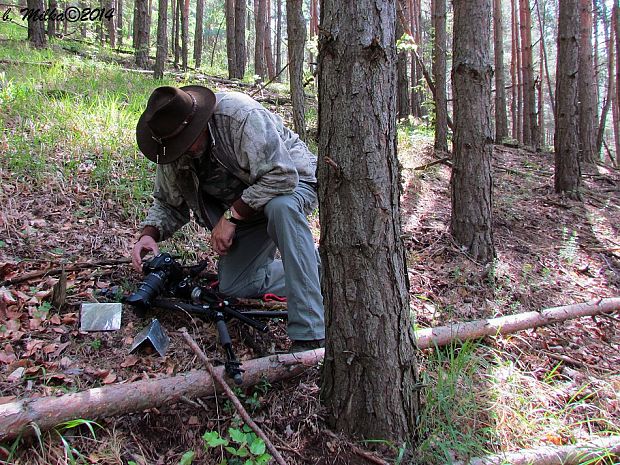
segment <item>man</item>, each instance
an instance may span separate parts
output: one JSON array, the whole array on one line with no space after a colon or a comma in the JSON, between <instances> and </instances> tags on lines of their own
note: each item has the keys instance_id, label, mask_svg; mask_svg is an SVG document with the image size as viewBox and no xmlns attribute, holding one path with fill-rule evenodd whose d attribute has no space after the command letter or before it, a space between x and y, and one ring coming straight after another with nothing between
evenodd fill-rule
<instances>
[{"instance_id":1,"label":"man","mask_svg":"<svg viewBox=\"0 0 620 465\"><path fill-rule=\"evenodd\" d=\"M202 86L160 87L154 90L137 125L137 142L142 153L157 165L153 205L141 225L142 233L132 252L133 267L141 271L142 258L149 252L159 254L157 242L165 240L190 220L190 209L198 223L210 229L212 249L221 256L218 269L220 292L237 297L257 297L267 293L286 295L288 306L288 333L293 342L292 351L307 350L324 346L324 313L319 281L319 259L306 217L317 205L315 169L316 158L294 132L283 126L282 120L250 97L237 92L215 93ZM274 259L277 247L283 260Z\"/></svg>"}]
</instances>

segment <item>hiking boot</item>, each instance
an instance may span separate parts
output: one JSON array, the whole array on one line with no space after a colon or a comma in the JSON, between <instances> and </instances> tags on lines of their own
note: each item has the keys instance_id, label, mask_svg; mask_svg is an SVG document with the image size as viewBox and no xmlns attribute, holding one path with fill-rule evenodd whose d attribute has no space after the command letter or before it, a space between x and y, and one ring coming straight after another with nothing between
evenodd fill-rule
<instances>
[{"instance_id":1,"label":"hiking boot","mask_svg":"<svg viewBox=\"0 0 620 465\"><path fill-rule=\"evenodd\" d=\"M294 340L289 350L290 353L302 352L304 351L316 349L325 347L325 339L318 339L316 340Z\"/></svg>"}]
</instances>

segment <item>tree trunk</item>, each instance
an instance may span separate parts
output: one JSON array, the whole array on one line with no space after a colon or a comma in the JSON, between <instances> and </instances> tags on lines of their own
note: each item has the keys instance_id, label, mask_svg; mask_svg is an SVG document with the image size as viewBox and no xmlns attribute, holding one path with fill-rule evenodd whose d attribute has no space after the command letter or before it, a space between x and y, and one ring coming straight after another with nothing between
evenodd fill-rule
<instances>
[{"instance_id":1,"label":"tree trunk","mask_svg":"<svg viewBox=\"0 0 620 465\"><path fill-rule=\"evenodd\" d=\"M546 78L550 104L552 110L553 116L555 119L555 98L553 94L553 90L551 82L548 64L547 49L545 42L545 40L541 40L541 44L543 52L544 63L545 73ZM539 29L541 32L541 37L546 38L546 32L544 17L544 9L541 14L540 4L540 0L536 2L537 8L537 16L539 25ZM541 79L542 81L542 74Z\"/></svg>"},{"instance_id":2,"label":"tree trunk","mask_svg":"<svg viewBox=\"0 0 620 465\"><path fill-rule=\"evenodd\" d=\"M518 141L524 143L523 111L524 91L523 80L522 57L521 49L520 28L519 5L519 0L514 0L515 15L514 22L515 45L516 63L517 87L517 99L516 112Z\"/></svg>"},{"instance_id":3,"label":"tree trunk","mask_svg":"<svg viewBox=\"0 0 620 465\"><path fill-rule=\"evenodd\" d=\"M573 197L577 197L580 184L579 136L578 93L577 77L579 66L579 24L575 19L579 14L579 0L559 0L558 36L558 54L556 74L557 81L556 88L556 112L555 153L555 168L554 179L555 191L559 193L564 192Z\"/></svg>"},{"instance_id":4,"label":"tree trunk","mask_svg":"<svg viewBox=\"0 0 620 465\"><path fill-rule=\"evenodd\" d=\"M254 55L255 61L255 75L259 76L263 81L267 76L267 72L265 60L265 20L266 12L265 14L266 0L254 0L255 28L256 31L255 36L255 46Z\"/></svg>"},{"instance_id":5,"label":"tree trunk","mask_svg":"<svg viewBox=\"0 0 620 465\"><path fill-rule=\"evenodd\" d=\"M268 79L273 79L276 73L273 57L272 39L271 16L271 0L266 0L265 13L265 29L264 52L266 63L267 73Z\"/></svg>"},{"instance_id":6,"label":"tree trunk","mask_svg":"<svg viewBox=\"0 0 620 465\"><path fill-rule=\"evenodd\" d=\"M409 92L409 86L407 52L404 50L398 53L397 62L397 116L401 119L405 119L410 115ZM397 18L396 25L396 39L397 41L401 39L405 31L404 26L399 18ZM403 9L405 19L408 16L407 7L408 0L397 0L399 3L399 7Z\"/></svg>"},{"instance_id":7,"label":"tree trunk","mask_svg":"<svg viewBox=\"0 0 620 465\"><path fill-rule=\"evenodd\" d=\"M327 339L322 396L328 411L328 423L334 428L367 438L383 438L410 442L414 436L418 409L415 346L408 304L407 275L400 220L400 189L396 137L396 73L395 27L396 0L325 0L322 4L319 49L319 163L318 167L323 281L327 326Z\"/></svg>"},{"instance_id":8,"label":"tree trunk","mask_svg":"<svg viewBox=\"0 0 620 465\"><path fill-rule=\"evenodd\" d=\"M508 137L505 88L504 71L503 32L503 25L502 0L493 0L493 7L494 31L494 48L495 70L495 139L496 143L501 143L503 139Z\"/></svg>"},{"instance_id":9,"label":"tree trunk","mask_svg":"<svg viewBox=\"0 0 620 465\"><path fill-rule=\"evenodd\" d=\"M447 122L448 115L447 110L446 67L446 54L447 44L446 21L446 0L431 0L432 9L433 27L435 34L433 52L433 64L432 69L435 88L435 108L436 118L434 148L439 151L448 153L447 134L448 129Z\"/></svg>"},{"instance_id":10,"label":"tree trunk","mask_svg":"<svg viewBox=\"0 0 620 465\"><path fill-rule=\"evenodd\" d=\"M543 147L546 145L545 136L545 122L544 99L543 65L544 61L544 39L541 32L541 38L539 41L539 78L536 82L536 86L538 91L538 139L536 143L536 147Z\"/></svg>"},{"instance_id":11,"label":"tree trunk","mask_svg":"<svg viewBox=\"0 0 620 465\"><path fill-rule=\"evenodd\" d=\"M181 56L181 47L180 43L181 29L181 2L184 0L172 0L175 2L174 25L174 67L178 68L179 63Z\"/></svg>"},{"instance_id":12,"label":"tree trunk","mask_svg":"<svg viewBox=\"0 0 620 465\"><path fill-rule=\"evenodd\" d=\"M111 48L116 48L116 23L117 19L115 15L109 18L111 19L102 19L105 23L107 30L109 44ZM114 0L105 0L104 5L105 3L106 11L110 11L114 8L114 4L115 4Z\"/></svg>"},{"instance_id":13,"label":"tree trunk","mask_svg":"<svg viewBox=\"0 0 620 465\"><path fill-rule=\"evenodd\" d=\"M154 79L162 79L167 58L168 52L167 27L167 17L168 9L167 0L159 0L158 26L157 31L157 43L156 60L154 70Z\"/></svg>"},{"instance_id":14,"label":"tree trunk","mask_svg":"<svg viewBox=\"0 0 620 465\"><path fill-rule=\"evenodd\" d=\"M608 59L607 68L607 77L606 96L602 110L597 133L596 146L596 156L602 161L604 161L604 155L602 152L603 143L607 117L613 98L615 84L614 75L615 57L613 44L614 38L613 28L610 30L609 24L607 20L605 4L603 2L603 22L605 41L605 45L607 52Z\"/></svg>"},{"instance_id":15,"label":"tree trunk","mask_svg":"<svg viewBox=\"0 0 620 465\"><path fill-rule=\"evenodd\" d=\"M579 120L579 128L581 161L585 163L595 163L595 146L596 122L597 118L595 80L593 64L592 31L592 17L591 0L580 0L579 22L580 26L578 51L579 55L578 82L578 90L579 106L578 110Z\"/></svg>"},{"instance_id":16,"label":"tree trunk","mask_svg":"<svg viewBox=\"0 0 620 465\"><path fill-rule=\"evenodd\" d=\"M136 63L138 67L145 69L149 68L149 52L148 29L149 29L148 0L136 0L136 9L135 11L138 19L136 26L137 27L136 36L137 40L135 53L136 57Z\"/></svg>"},{"instance_id":17,"label":"tree trunk","mask_svg":"<svg viewBox=\"0 0 620 465\"><path fill-rule=\"evenodd\" d=\"M226 35L227 58L228 62L228 72L229 78L234 78L237 74L236 70L237 64L236 55L235 32L235 0L225 0Z\"/></svg>"},{"instance_id":18,"label":"tree trunk","mask_svg":"<svg viewBox=\"0 0 620 465\"><path fill-rule=\"evenodd\" d=\"M204 0L197 0L196 13L196 21L194 39L194 56L195 68L198 69L201 65L202 60L204 20Z\"/></svg>"},{"instance_id":19,"label":"tree trunk","mask_svg":"<svg viewBox=\"0 0 620 465\"><path fill-rule=\"evenodd\" d=\"M517 60L518 53L516 32L517 28L516 23L515 0L511 0L511 63L510 67L511 77L511 112L512 134L512 139L519 141L521 140L519 128L518 107L518 99L517 94L519 85L517 75L518 71Z\"/></svg>"},{"instance_id":20,"label":"tree trunk","mask_svg":"<svg viewBox=\"0 0 620 465\"><path fill-rule=\"evenodd\" d=\"M35 20L28 18L28 39L31 45L37 48L45 48L47 44L47 38L45 32L45 24L43 21ZM39 10L40 15L45 10L45 6L43 0L27 0L27 8L33 11Z\"/></svg>"},{"instance_id":21,"label":"tree trunk","mask_svg":"<svg viewBox=\"0 0 620 465\"><path fill-rule=\"evenodd\" d=\"M289 61L289 73L292 103L293 107L293 118L295 130L302 140L306 140L305 117L305 106L303 84L303 69L306 35L306 27L302 8L303 0L287 0L286 4L287 12L288 45Z\"/></svg>"},{"instance_id":22,"label":"tree trunk","mask_svg":"<svg viewBox=\"0 0 620 465\"><path fill-rule=\"evenodd\" d=\"M182 67L185 72L188 68L189 42L189 14L190 0L184 0L181 16L181 26L182 34L181 32L182 48Z\"/></svg>"},{"instance_id":23,"label":"tree trunk","mask_svg":"<svg viewBox=\"0 0 620 465\"><path fill-rule=\"evenodd\" d=\"M522 61L523 93L523 108L522 112L523 122L523 144L537 147L538 139L535 90L535 85L533 77L533 59L531 33L531 25L530 0L520 0L520 19L521 39Z\"/></svg>"},{"instance_id":24,"label":"tree trunk","mask_svg":"<svg viewBox=\"0 0 620 465\"><path fill-rule=\"evenodd\" d=\"M617 57L615 67L615 91L613 96L614 100L613 112L614 124L614 136L615 152L616 166L620 167L620 95L620 0L614 0L614 3L612 13L612 27L614 31L615 43L615 50Z\"/></svg>"},{"instance_id":25,"label":"tree trunk","mask_svg":"<svg viewBox=\"0 0 620 465\"><path fill-rule=\"evenodd\" d=\"M118 43L119 47L122 47L123 43L123 0L117 0L116 5L116 9L115 13L117 18L116 19L117 31Z\"/></svg>"},{"instance_id":26,"label":"tree trunk","mask_svg":"<svg viewBox=\"0 0 620 465\"><path fill-rule=\"evenodd\" d=\"M245 0L237 0L235 3L235 47L236 65L234 78L243 79L245 72L247 59L245 33L246 33L246 15L247 9Z\"/></svg>"},{"instance_id":27,"label":"tree trunk","mask_svg":"<svg viewBox=\"0 0 620 465\"><path fill-rule=\"evenodd\" d=\"M52 428L63 422L79 418L95 419L136 412L164 405L168 406L180 401L182 396L192 398L212 395L215 391L213 380L206 371L192 371L178 376L153 380L153 379L124 384L111 385L56 397L46 397L22 400L0 405L0 441L10 440L20 435L34 434L35 429L31 427L32 422L38 425L38 430L44 431ZM263 380L274 381L298 376L323 358L323 350L272 356L243 362L243 386L252 386ZM224 371L222 366L214 368L222 375Z\"/></svg>"},{"instance_id":28,"label":"tree trunk","mask_svg":"<svg viewBox=\"0 0 620 465\"><path fill-rule=\"evenodd\" d=\"M494 255L492 228L492 177L491 173L492 137L490 121L491 77L493 72L490 60L490 20L491 4L490 0L454 0L453 66L452 75L454 102L454 119L455 127L452 177L451 175L452 199L451 232L458 243L464 246L475 259L485 263L493 259Z\"/></svg>"},{"instance_id":29,"label":"tree trunk","mask_svg":"<svg viewBox=\"0 0 620 465\"><path fill-rule=\"evenodd\" d=\"M47 33L50 40L54 38L56 34L56 21L52 19L50 19L47 23ZM58 4L56 0L49 0L48 4L49 6L49 10L52 11L58 7Z\"/></svg>"},{"instance_id":30,"label":"tree trunk","mask_svg":"<svg viewBox=\"0 0 620 465\"><path fill-rule=\"evenodd\" d=\"M139 28L138 24L139 18L138 10L139 6L138 4L138 0L134 0L134 4L133 13L134 13L132 23L132 44L135 50L137 49L138 43L138 32ZM85 7L85 3L82 2L83 7ZM82 36L85 37L85 35Z\"/></svg>"},{"instance_id":31,"label":"tree trunk","mask_svg":"<svg viewBox=\"0 0 620 465\"><path fill-rule=\"evenodd\" d=\"M275 66L276 70L276 73L279 73L282 68L282 53L281 49L282 37L282 0L276 0L277 4L276 9L276 62ZM278 74L276 81L281 82L281 74Z\"/></svg>"}]
</instances>

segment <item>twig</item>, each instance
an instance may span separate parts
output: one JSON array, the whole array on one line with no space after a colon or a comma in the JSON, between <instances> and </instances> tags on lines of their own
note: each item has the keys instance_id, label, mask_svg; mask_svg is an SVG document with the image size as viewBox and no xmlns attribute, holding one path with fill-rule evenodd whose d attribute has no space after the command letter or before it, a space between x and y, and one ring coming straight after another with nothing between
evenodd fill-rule
<instances>
[{"instance_id":1,"label":"twig","mask_svg":"<svg viewBox=\"0 0 620 465\"><path fill-rule=\"evenodd\" d=\"M413 168L413 170L424 170L435 165L440 164L447 164L448 166L452 166L451 163L448 163L451 157L443 157L443 158L433 161L417 167Z\"/></svg>"},{"instance_id":2,"label":"twig","mask_svg":"<svg viewBox=\"0 0 620 465\"><path fill-rule=\"evenodd\" d=\"M237 397L219 373L216 373L212 365L207 357L194 340L189 334L185 328L181 328L181 334L187 343L203 363L211 376L223 390L238 412L244 421L264 442L267 448L279 465L287 465L283 458L264 433L257 424L253 421Z\"/></svg>"},{"instance_id":3,"label":"twig","mask_svg":"<svg viewBox=\"0 0 620 465\"><path fill-rule=\"evenodd\" d=\"M123 259L109 260L103 260L92 262L77 263L72 265L44 270L35 271L23 274L23 275L0 282L0 286L12 285L44 276L51 276L60 274L64 271L75 271L87 268L95 268L101 266L105 266L123 264L132 262L130 258L124 258Z\"/></svg>"},{"instance_id":4,"label":"twig","mask_svg":"<svg viewBox=\"0 0 620 465\"><path fill-rule=\"evenodd\" d=\"M546 354L549 358L569 364L582 368L586 366L581 362L564 355L557 354L551 353L546 353Z\"/></svg>"},{"instance_id":5,"label":"twig","mask_svg":"<svg viewBox=\"0 0 620 465\"><path fill-rule=\"evenodd\" d=\"M278 78L285 69L289 66L290 62L289 62L273 77L267 82L263 85L259 86L257 90L250 94L250 97L254 97L255 95L263 90L270 84Z\"/></svg>"}]
</instances>

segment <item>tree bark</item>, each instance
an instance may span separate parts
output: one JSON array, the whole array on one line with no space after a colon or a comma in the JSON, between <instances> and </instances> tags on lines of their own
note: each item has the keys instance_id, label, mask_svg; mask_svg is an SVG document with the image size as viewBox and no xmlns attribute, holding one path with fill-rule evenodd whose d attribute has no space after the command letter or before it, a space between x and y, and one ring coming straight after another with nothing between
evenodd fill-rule
<instances>
[{"instance_id":1,"label":"tree bark","mask_svg":"<svg viewBox=\"0 0 620 465\"><path fill-rule=\"evenodd\" d=\"M431 2L432 8L432 13L435 35L433 49L433 75L435 87L435 108L436 118L434 146L435 149L442 152L448 152L447 136L448 130L448 125L446 77L446 53L447 43L446 20L446 0L434 0Z\"/></svg>"},{"instance_id":2,"label":"tree bark","mask_svg":"<svg viewBox=\"0 0 620 465\"><path fill-rule=\"evenodd\" d=\"M117 0L116 5L116 11L115 13L117 18L116 20L117 30L118 44L121 48L123 44L123 32L124 34L123 25L123 0Z\"/></svg>"},{"instance_id":3,"label":"tree bark","mask_svg":"<svg viewBox=\"0 0 620 465\"><path fill-rule=\"evenodd\" d=\"M515 35L516 27L515 0L511 0L511 61L510 65L511 83L511 110L512 138L515 140L519 141L520 139L518 127L517 104L517 93L518 89L517 72L517 54L516 33Z\"/></svg>"},{"instance_id":4,"label":"tree bark","mask_svg":"<svg viewBox=\"0 0 620 465\"><path fill-rule=\"evenodd\" d=\"M236 70L237 66L235 36L235 0L225 0L226 35L227 58L228 62L228 74L230 79L235 78L237 74Z\"/></svg>"},{"instance_id":5,"label":"tree bark","mask_svg":"<svg viewBox=\"0 0 620 465\"><path fill-rule=\"evenodd\" d=\"M578 54L579 58L578 79L578 92L579 104L578 113L579 117L580 155L581 161L589 164L595 162L596 139L595 139L597 118L595 80L593 64L592 31L592 9L591 0L580 0L579 22L580 26Z\"/></svg>"},{"instance_id":6,"label":"tree bark","mask_svg":"<svg viewBox=\"0 0 620 465\"><path fill-rule=\"evenodd\" d=\"M267 75L270 80L274 78L276 74L273 57L272 37L271 18L271 0L266 0L265 13L265 27L264 50L267 71Z\"/></svg>"},{"instance_id":7,"label":"tree bark","mask_svg":"<svg viewBox=\"0 0 620 465\"><path fill-rule=\"evenodd\" d=\"M326 313L327 339L322 396L328 411L328 423L334 428L367 438L381 438L411 441L414 436L418 405L415 385L417 380L413 333L409 316L406 263L401 233L399 166L396 151L396 61L395 38L396 0L363 0L352 2L341 0L326 0L322 3L319 48L319 163L318 167L323 281Z\"/></svg>"},{"instance_id":8,"label":"tree bark","mask_svg":"<svg viewBox=\"0 0 620 465\"><path fill-rule=\"evenodd\" d=\"M410 115L409 87L407 51L404 50L399 52L397 58L397 114L399 119L405 119ZM397 18L396 25L396 41L400 40L405 32L405 28L400 18ZM408 17L408 0L398 0L400 9L401 7L404 13L403 17Z\"/></svg>"},{"instance_id":9,"label":"tree bark","mask_svg":"<svg viewBox=\"0 0 620 465\"><path fill-rule=\"evenodd\" d=\"M183 5L181 16L181 30L182 52L182 67L185 72L188 68L189 42L189 14L190 0L184 0Z\"/></svg>"},{"instance_id":10,"label":"tree bark","mask_svg":"<svg viewBox=\"0 0 620 465\"><path fill-rule=\"evenodd\" d=\"M292 104L293 104L293 113L294 129L302 140L306 140L305 115L305 99L303 87L303 68L306 37L306 29L302 6L303 4L302 0L287 0L286 5L287 13L288 46L289 60L289 74Z\"/></svg>"},{"instance_id":11,"label":"tree bark","mask_svg":"<svg viewBox=\"0 0 620 465\"><path fill-rule=\"evenodd\" d=\"M453 83L455 132L452 177L451 175L452 197L451 232L459 244L463 245L474 258L482 262L489 262L495 255L493 243L492 226L492 184L491 165L492 143L490 106L492 67L490 61L490 17L491 5L490 0L454 0L454 31L452 79Z\"/></svg>"},{"instance_id":12,"label":"tree bark","mask_svg":"<svg viewBox=\"0 0 620 465\"><path fill-rule=\"evenodd\" d=\"M551 82L548 64L547 49L545 40L541 40L541 45L543 53L544 64L546 81L547 81L547 88L549 96L549 100L554 120L555 118L555 98L553 92L553 88ZM541 32L541 37L544 38L546 37L545 19L544 9L541 14L540 4L540 0L536 2L537 8L537 16L539 25L539 29ZM541 81L542 79L542 73L541 75Z\"/></svg>"},{"instance_id":13,"label":"tree bark","mask_svg":"<svg viewBox=\"0 0 620 465\"><path fill-rule=\"evenodd\" d=\"M167 25L167 17L168 9L167 0L159 0L158 26L157 31L157 43L156 60L154 70L154 79L162 79L167 58L168 52Z\"/></svg>"},{"instance_id":14,"label":"tree bark","mask_svg":"<svg viewBox=\"0 0 620 465\"><path fill-rule=\"evenodd\" d=\"M620 12L620 0L614 0L614 3L612 13L612 27L614 31L615 43L615 50L617 57L615 65L615 91L613 96L614 100L613 110L615 154L616 166L620 167L620 94Z\"/></svg>"},{"instance_id":15,"label":"tree bark","mask_svg":"<svg viewBox=\"0 0 620 465\"><path fill-rule=\"evenodd\" d=\"M495 139L496 143L501 143L503 139L508 138L508 132L506 108L505 81L504 76L503 25L502 0L493 0L494 46L495 72Z\"/></svg>"},{"instance_id":16,"label":"tree bark","mask_svg":"<svg viewBox=\"0 0 620 465\"><path fill-rule=\"evenodd\" d=\"M196 13L196 21L194 39L194 60L196 69L200 68L202 61L203 42L204 28L204 0L197 0Z\"/></svg>"},{"instance_id":17,"label":"tree bark","mask_svg":"<svg viewBox=\"0 0 620 465\"><path fill-rule=\"evenodd\" d=\"M276 21L276 64L275 62L276 73L279 73L282 68L282 53L281 49L282 37L282 0L276 0L276 16L277 14ZM281 74L277 74L276 81L281 82Z\"/></svg>"},{"instance_id":18,"label":"tree bark","mask_svg":"<svg viewBox=\"0 0 620 465\"><path fill-rule=\"evenodd\" d=\"M56 21L51 19L47 21L47 33L50 40L54 38L56 34ZM50 11L53 11L56 7L57 9L58 5L57 0L49 0L48 4L49 6Z\"/></svg>"},{"instance_id":19,"label":"tree bark","mask_svg":"<svg viewBox=\"0 0 620 465\"><path fill-rule=\"evenodd\" d=\"M265 20L266 12L265 14L266 0L254 0L255 28L255 51L254 55L255 69L255 75L261 76L260 77L263 82L267 76L267 72L265 58Z\"/></svg>"},{"instance_id":20,"label":"tree bark","mask_svg":"<svg viewBox=\"0 0 620 465\"><path fill-rule=\"evenodd\" d=\"M537 147L538 142L537 119L536 110L535 87L533 76L533 59L531 33L531 23L530 0L520 0L520 20L521 40L522 62L523 102L522 116L523 118L523 144Z\"/></svg>"},{"instance_id":21,"label":"tree bark","mask_svg":"<svg viewBox=\"0 0 620 465\"><path fill-rule=\"evenodd\" d=\"M245 74L247 58L245 34L246 34L246 15L247 9L245 0L237 0L235 3L235 47L236 65L234 78L243 79Z\"/></svg>"},{"instance_id":22,"label":"tree bark","mask_svg":"<svg viewBox=\"0 0 620 465\"><path fill-rule=\"evenodd\" d=\"M605 4L603 2L603 22L605 41L605 45L607 52L608 59L607 66L607 78L606 95L599 122L596 143L596 157L602 161L604 160L604 155L602 151L604 135L608 112L612 102L613 98L615 84L614 75L615 59L614 46L613 48L614 34L613 29L610 30L609 24L607 20Z\"/></svg>"},{"instance_id":23,"label":"tree bark","mask_svg":"<svg viewBox=\"0 0 620 465\"><path fill-rule=\"evenodd\" d=\"M137 29L136 34L136 49L135 53L137 66L146 70L149 66L149 42L148 37L150 24L149 23L148 0L136 0L136 8L135 13L137 17L136 25Z\"/></svg>"},{"instance_id":24,"label":"tree bark","mask_svg":"<svg viewBox=\"0 0 620 465\"><path fill-rule=\"evenodd\" d=\"M516 112L518 141L524 143L523 111L524 93L523 77L522 58L521 48L520 29L519 0L514 0L515 15L514 20L515 51L516 57L517 96Z\"/></svg>"},{"instance_id":25,"label":"tree bark","mask_svg":"<svg viewBox=\"0 0 620 465\"><path fill-rule=\"evenodd\" d=\"M579 14L579 0L560 0L559 5L558 34L558 54L556 74L557 83L556 88L556 111L555 150L555 168L554 179L555 191L559 193L564 192L573 197L578 197L581 173L579 155L579 144L578 83L579 57L578 53L579 43L579 23L574 20Z\"/></svg>"},{"instance_id":26,"label":"tree bark","mask_svg":"<svg viewBox=\"0 0 620 465\"><path fill-rule=\"evenodd\" d=\"M45 48L47 44L47 38L45 32L45 23L42 21L34 20L29 18L27 22L28 24L28 39L30 44L36 48ZM27 7L32 11L39 10L40 14L45 10L45 6L43 0L27 0Z\"/></svg>"},{"instance_id":27,"label":"tree bark","mask_svg":"<svg viewBox=\"0 0 620 465\"><path fill-rule=\"evenodd\" d=\"M139 381L131 383L111 385L56 397L43 397L18 401L0 405L0 441L12 440L19 435L32 435L35 431L30 424L35 423L41 431L50 429L63 422L78 418L94 419L142 411L146 409L177 403L183 395L191 398L212 395L215 391L213 380L206 371L192 371L181 375L160 379ZM265 379L272 382L297 376L323 359L323 350L272 356L243 362L243 386L252 386ZM221 366L214 369L223 376L224 370ZM234 386L233 381L225 378L228 383Z\"/></svg>"}]
</instances>

